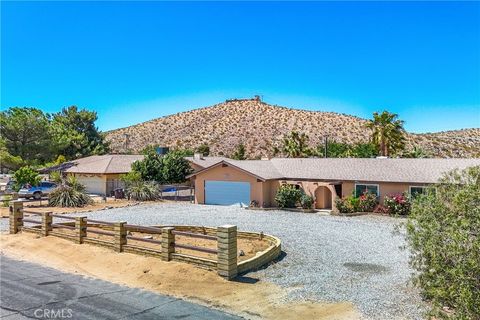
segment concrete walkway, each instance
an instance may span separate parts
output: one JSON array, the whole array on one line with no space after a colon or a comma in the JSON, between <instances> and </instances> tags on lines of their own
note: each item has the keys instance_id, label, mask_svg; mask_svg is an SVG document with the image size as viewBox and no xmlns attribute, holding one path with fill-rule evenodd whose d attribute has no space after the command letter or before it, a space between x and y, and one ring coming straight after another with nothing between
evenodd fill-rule
<instances>
[{"instance_id":1,"label":"concrete walkway","mask_svg":"<svg viewBox=\"0 0 480 320\"><path fill-rule=\"evenodd\" d=\"M16 319L147 319L242 319L226 313L168 296L126 287L96 279L88 278L73 274L65 273L39 265L16 260L0 255L0 279L1 283L0 300L0 318L5 320Z\"/></svg>"}]
</instances>

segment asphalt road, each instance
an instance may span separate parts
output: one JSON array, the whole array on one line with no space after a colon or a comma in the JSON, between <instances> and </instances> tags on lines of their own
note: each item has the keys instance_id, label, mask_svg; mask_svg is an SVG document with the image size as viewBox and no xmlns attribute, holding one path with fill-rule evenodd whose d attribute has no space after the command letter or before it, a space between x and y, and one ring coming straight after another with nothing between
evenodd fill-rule
<instances>
[{"instance_id":1,"label":"asphalt road","mask_svg":"<svg viewBox=\"0 0 480 320\"><path fill-rule=\"evenodd\" d=\"M0 279L1 283L0 292L0 316L1 320L20 319L134 319L240 319L242 318L172 297L126 287L104 281L66 273L39 265L16 260L0 255Z\"/></svg>"}]
</instances>

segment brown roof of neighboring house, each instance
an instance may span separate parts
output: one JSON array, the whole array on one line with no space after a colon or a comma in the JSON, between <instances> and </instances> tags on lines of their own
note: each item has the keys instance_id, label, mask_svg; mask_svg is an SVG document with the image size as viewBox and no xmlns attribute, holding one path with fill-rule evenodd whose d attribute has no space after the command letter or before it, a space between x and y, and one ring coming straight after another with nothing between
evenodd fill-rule
<instances>
[{"instance_id":1,"label":"brown roof of neighboring house","mask_svg":"<svg viewBox=\"0 0 480 320\"><path fill-rule=\"evenodd\" d=\"M316 180L370 181L375 182L397 182L420 183L435 183L446 172L456 169L463 169L470 166L480 165L480 159L419 159L343 158L274 158L270 160L224 160L222 163L231 165L249 173L263 180L281 179ZM217 166L217 163L194 174L192 176Z\"/></svg>"},{"instance_id":2,"label":"brown roof of neighboring house","mask_svg":"<svg viewBox=\"0 0 480 320\"><path fill-rule=\"evenodd\" d=\"M81 173L104 174L110 174L127 173L131 170L131 166L135 161L143 159L143 155L115 155L107 155L91 156L75 160L69 162L68 168L64 170L64 172L73 173Z\"/></svg>"}]
</instances>

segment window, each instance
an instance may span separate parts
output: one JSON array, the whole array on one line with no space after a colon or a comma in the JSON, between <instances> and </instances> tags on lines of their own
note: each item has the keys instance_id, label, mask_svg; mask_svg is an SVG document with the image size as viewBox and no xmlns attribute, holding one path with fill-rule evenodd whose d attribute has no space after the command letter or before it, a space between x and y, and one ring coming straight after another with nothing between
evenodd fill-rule
<instances>
[{"instance_id":1,"label":"window","mask_svg":"<svg viewBox=\"0 0 480 320\"><path fill-rule=\"evenodd\" d=\"M410 186L410 191L409 189L410 194L412 197L416 197L416 196L424 193L425 191L425 187L421 186Z\"/></svg>"},{"instance_id":2,"label":"window","mask_svg":"<svg viewBox=\"0 0 480 320\"><path fill-rule=\"evenodd\" d=\"M375 194L378 198L379 196L379 186L376 184L355 184L355 196L358 197L367 192L373 194Z\"/></svg>"}]
</instances>

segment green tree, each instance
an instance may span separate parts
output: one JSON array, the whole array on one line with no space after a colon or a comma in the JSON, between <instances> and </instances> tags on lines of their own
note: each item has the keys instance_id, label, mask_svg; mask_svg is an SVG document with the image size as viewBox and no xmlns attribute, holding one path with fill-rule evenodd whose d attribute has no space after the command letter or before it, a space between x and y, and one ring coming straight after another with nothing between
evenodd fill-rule
<instances>
[{"instance_id":1,"label":"green tree","mask_svg":"<svg viewBox=\"0 0 480 320\"><path fill-rule=\"evenodd\" d=\"M375 144L371 143L358 143L353 146L352 151L352 157L359 158L370 158L375 157L377 156L379 151L377 146Z\"/></svg>"},{"instance_id":2,"label":"green tree","mask_svg":"<svg viewBox=\"0 0 480 320\"><path fill-rule=\"evenodd\" d=\"M150 151L150 152L146 154L142 160L135 161L132 165L132 169L140 174L142 180L147 181L156 181L160 183L164 183L163 175L162 170L163 172L163 161L161 156L154 152Z\"/></svg>"},{"instance_id":3,"label":"green tree","mask_svg":"<svg viewBox=\"0 0 480 320\"><path fill-rule=\"evenodd\" d=\"M163 181L167 183L182 183L186 181L186 176L193 172L189 162L185 159L185 155L183 151L179 150L176 150L169 153L163 157L162 162L163 163L162 172Z\"/></svg>"},{"instance_id":4,"label":"green tree","mask_svg":"<svg viewBox=\"0 0 480 320\"><path fill-rule=\"evenodd\" d=\"M231 158L237 160L245 160L246 158L246 150L245 145L241 143L241 144L238 145L235 151L232 155Z\"/></svg>"},{"instance_id":5,"label":"green tree","mask_svg":"<svg viewBox=\"0 0 480 320\"><path fill-rule=\"evenodd\" d=\"M286 157L297 158L307 157L312 154L312 150L308 146L309 137L305 133L301 133L293 131L289 134L284 136L283 141L283 146L282 151L288 156Z\"/></svg>"},{"instance_id":6,"label":"green tree","mask_svg":"<svg viewBox=\"0 0 480 320\"><path fill-rule=\"evenodd\" d=\"M108 150L108 144L104 141L104 136L95 125L95 122L98 118L96 112L84 109L79 110L75 105L67 108L63 108L61 112L54 114L51 126L51 131L58 154L63 154L68 160L95 154L105 154Z\"/></svg>"},{"instance_id":7,"label":"green tree","mask_svg":"<svg viewBox=\"0 0 480 320\"><path fill-rule=\"evenodd\" d=\"M0 172L4 172L5 168L7 171L12 170L16 170L21 167L24 163L22 158L18 156L13 156L7 149L5 140L0 137Z\"/></svg>"},{"instance_id":8,"label":"green tree","mask_svg":"<svg viewBox=\"0 0 480 320\"><path fill-rule=\"evenodd\" d=\"M198 147L197 147L195 151L202 154L204 156L208 156L210 153L210 149L208 145L204 143L205 144L202 144Z\"/></svg>"},{"instance_id":9,"label":"green tree","mask_svg":"<svg viewBox=\"0 0 480 320\"><path fill-rule=\"evenodd\" d=\"M388 156L396 153L404 148L404 143L405 139L404 137L405 131L403 127L404 122L398 119L398 115L384 111L380 115L377 111L373 113L373 119L368 122L366 126L372 130L372 142L376 144L378 147L382 156Z\"/></svg>"},{"instance_id":10,"label":"green tree","mask_svg":"<svg viewBox=\"0 0 480 320\"><path fill-rule=\"evenodd\" d=\"M29 166L24 166L14 172L13 179L15 180L15 184L14 188L17 192L23 185L28 184L34 186L38 185L40 183L41 179L37 172L32 168Z\"/></svg>"},{"instance_id":11,"label":"green tree","mask_svg":"<svg viewBox=\"0 0 480 320\"><path fill-rule=\"evenodd\" d=\"M14 107L0 113L0 135L4 144L3 157L18 163L19 158L26 163L31 165L41 163L52 159L52 150L51 137L49 131L49 117L40 110L35 108L24 108ZM9 158L10 156L15 158Z\"/></svg>"},{"instance_id":12,"label":"green tree","mask_svg":"<svg viewBox=\"0 0 480 320\"><path fill-rule=\"evenodd\" d=\"M332 158L344 158L348 157L359 158L370 158L375 157L378 153L378 148L372 143L363 143L351 144L329 141L327 144L327 157ZM317 148L317 154L323 158L325 152L325 148L324 144L320 144Z\"/></svg>"},{"instance_id":13,"label":"green tree","mask_svg":"<svg viewBox=\"0 0 480 320\"><path fill-rule=\"evenodd\" d=\"M407 224L407 239L412 252L411 259L412 266L418 271L415 280L422 290L423 295L432 302L432 315L438 318L459 319L478 319L480 311L480 165L460 171L454 171L447 174L432 188L424 194L416 196L413 200ZM441 311L445 306L455 311L447 316Z\"/></svg>"}]
</instances>

